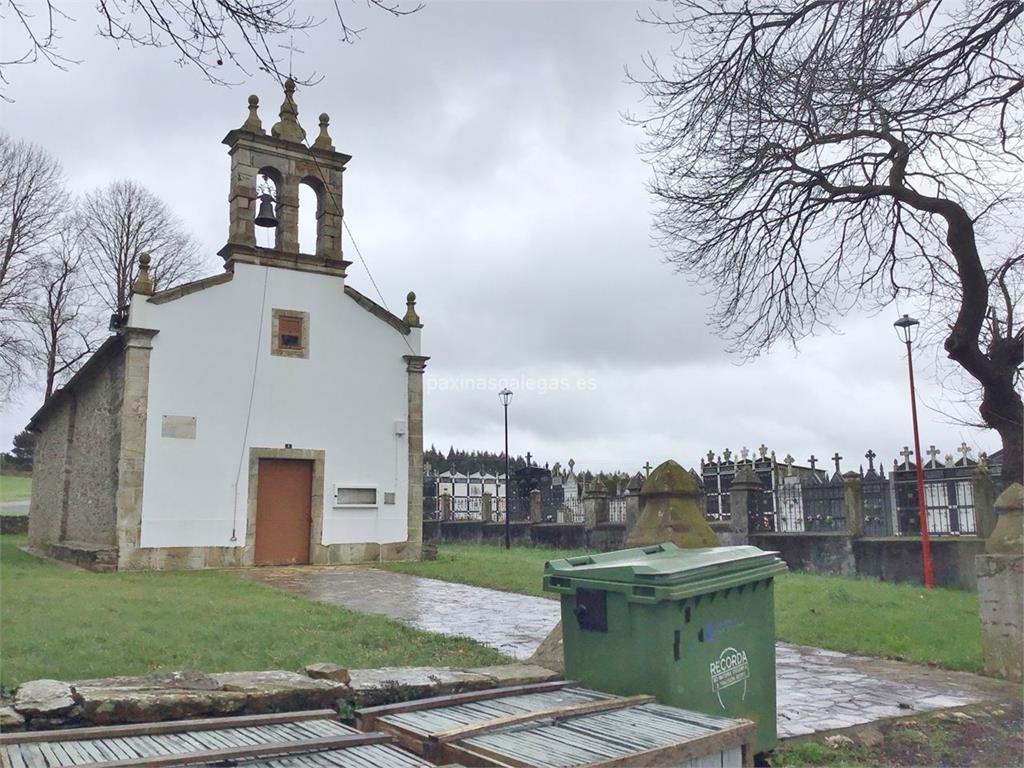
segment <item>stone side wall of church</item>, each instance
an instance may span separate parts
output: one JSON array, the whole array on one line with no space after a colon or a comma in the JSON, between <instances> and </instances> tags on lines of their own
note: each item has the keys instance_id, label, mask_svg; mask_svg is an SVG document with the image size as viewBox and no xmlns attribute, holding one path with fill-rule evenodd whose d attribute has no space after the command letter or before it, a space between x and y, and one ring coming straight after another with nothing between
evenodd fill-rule
<instances>
[{"instance_id":1,"label":"stone side wall of church","mask_svg":"<svg viewBox=\"0 0 1024 768\"><path fill-rule=\"evenodd\" d=\"M35 442L32 492L30 505L29 542L33 547L40 548L60 541L64 499L64 488L68 435L72 419L72 403L69 398L54 409L38 434Z\"/></svg>"},{"instance_id":2,"label":"stone side wall of church","mask_svg":"<svg viewBox=\"0 0 1024 768\"><path fill-rule=\"evenodd\" d=\"M99 547L113 547L116 543L116 513L117 457L120 440L118 417L123 389L123 355L112 355L106 363L75 384L74 390L67 393L45 422L38 438L29 526L30 542L35 546L78 543Z\"/></svg>"},{"instance_id":3,"label":"stone side wall of church","mask_svg":"<svg viewBox=\"0 0 1024 768\"><path fill-rule=\"evenodd\" d=\"M117 464L120 441L119 416L124 383L124 356L117 355L83 387L78 397L74 442L72 446L69 495L65 540L113 547L116 543L116 514Z\"/></svg>"}]
</instances>

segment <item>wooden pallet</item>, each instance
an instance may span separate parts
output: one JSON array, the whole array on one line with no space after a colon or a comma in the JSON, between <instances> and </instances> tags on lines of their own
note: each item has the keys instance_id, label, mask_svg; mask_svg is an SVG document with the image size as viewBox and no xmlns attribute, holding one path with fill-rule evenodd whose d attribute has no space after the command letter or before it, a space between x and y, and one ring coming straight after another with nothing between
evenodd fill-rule
<instances>
[{"instance_id":1,"label":"wooden pallet","mask_svg":"<svg viewBox=\"0 0 1024 768\"><path fill-rule=\"evenodd\" d=\"M255 716L186 720L118 726L0 734L0 767L5 768L64 768L68 766L88 766L92 768L134 768L222 764L228 760L234 765L252 767L298 768L302 766L347 766L363 768L425 768L430 764L394 746L391 734L376 732L364 733L340 723L332 710L309 711Z\"/></svg>"},{"instance_id":2,"label":"wooden pallet","mask_svg":"<svg viewBox=\"0 0 1024 768\"><path fill-rule=\"evenodd\" d=\"M391 733L400 745L433 762L505 768L575 768L579 766L680 766L688 768L728 768L753 765L754 722L728 719L660 705L650 696L621 697L581 688L569 681L488 690L361 709L357 711L357 724L360 730Z\"/></svg>"}]
</instances>

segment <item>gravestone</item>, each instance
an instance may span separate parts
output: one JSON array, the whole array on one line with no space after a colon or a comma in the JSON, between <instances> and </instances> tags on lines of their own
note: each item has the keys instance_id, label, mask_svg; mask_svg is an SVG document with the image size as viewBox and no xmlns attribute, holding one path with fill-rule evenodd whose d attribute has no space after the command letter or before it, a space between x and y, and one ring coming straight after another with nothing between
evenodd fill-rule
<instances>
[{"instance_id":1,"label":"gravestone","mask_svg":"<svg viewBox=\"0 0 1024 768\"><path fill-rule=\"evenodd\" d=\"M481 497L481 518L482 522L487 523L493 522L494 518L493 514L492 499L492 494L488 493L483 493Z\"/></svg>"}]
</instances>

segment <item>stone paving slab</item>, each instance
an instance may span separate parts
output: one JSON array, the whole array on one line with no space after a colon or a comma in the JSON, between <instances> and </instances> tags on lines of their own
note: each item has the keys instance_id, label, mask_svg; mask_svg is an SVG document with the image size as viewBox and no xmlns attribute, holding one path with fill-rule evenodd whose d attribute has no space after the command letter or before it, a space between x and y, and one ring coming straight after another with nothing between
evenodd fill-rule
<instances>
[{"instance_id":1,"label":"stone paving slab","mask_svg":"<svg viewBox=\"0 0 1024 768\"><path fill-rule=\"evenodd\" d=\"M354 610L383 615L425 630L446 634L467 636L518 658L528 657L561 618L558 601L354 566L240 569L239 575L317 600ZM1019 687L989 678L783 643L777 643L777 695L779 736L785 738L860 725L886 718L905 716L918 712L961 706L1019 694Z\"/></svg>"},{"instance_id":2,"label":"stone paving slab","mask_svg":"<svg viewBox=\"0 0 1024 768\"><path fill-rule=\"evenodd\" d=\"M517 659L528 658L560 618L560 609L557 601L367 568L347 567L263 567L237 570L240 576L300 594L310 599L366 613L380 614L423 630L449 635L467 636Z\"/></svg>"}]
</instances>

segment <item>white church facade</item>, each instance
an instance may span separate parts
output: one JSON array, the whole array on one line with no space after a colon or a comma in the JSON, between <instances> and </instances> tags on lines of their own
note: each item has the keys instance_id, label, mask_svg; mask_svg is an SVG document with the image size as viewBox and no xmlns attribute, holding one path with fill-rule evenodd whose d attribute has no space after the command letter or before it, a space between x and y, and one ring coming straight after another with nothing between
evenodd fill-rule
<instances>
[{"instance_id":1,"label":"white church facade","mask_svg":"<svg viewBox=\"0 0 1024 768\"><path fill-rule=\"evenodd\" d=\"M396 316L347 285L341 247L342 175L349 157L334 150L323 114L318 139L307 146L288 81L280 120L267 134L261 126L254 96L246 123L223 139L231 154L230 223L224 274L154 293L148 255L142 255L130 305L120 314L115 332L73 378L36 413L28 427L38 434L29 530L30 547L97 569L169 569L304 563L321 564L419 558L422 538L422 377L427 359L420 351L421 324L410 292L404 317ZM316 253L298 252L298 203L300 183L312 187L318 197ZM271 179L277 194L259 209L275 230L274 248L256 246L258 179Z\"/></svg>"}]
</instances>

